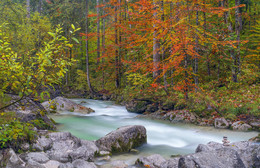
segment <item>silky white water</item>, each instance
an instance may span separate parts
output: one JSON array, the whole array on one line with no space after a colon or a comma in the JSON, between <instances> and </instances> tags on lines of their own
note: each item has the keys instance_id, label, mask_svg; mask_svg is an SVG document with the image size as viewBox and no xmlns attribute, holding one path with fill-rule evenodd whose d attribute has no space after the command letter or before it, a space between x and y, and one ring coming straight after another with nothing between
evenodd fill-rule
<instances>
[{"instance_id":1,"label":"silky white water","mask_svg":"<svg viewBox=\"0 0 260 168\"><path fill-rule=\"evenodd\" d=\"M121 126L130 125L144 125L147 131L147 144L137 148L141 152L138 154L123 154L118 156L114 156L111 160L124 160L130 164L134 163L137 157L153 154L155 153L160 154L165 157L170 157L170 155L194 153L195 150L198 144L205 144L210 141L215 141L221 143L223 136L227 136L231 142L247 140L257 135L257 132L239 132L222 129L216 129L212 127L203 127L185 124L174 124L155 120L134 118L138 115L137 114L128 112L124 106L116 105L110 101L104 101L85 99L71 99L77 103L81 103L81 105L89 107L95 110L95 113L84 115L72 112L63 112L58 115L53 115L52 117L58 124L58 131L68 131L79 138L89 140L96 140Z\"/></svg>"}]
</instances>

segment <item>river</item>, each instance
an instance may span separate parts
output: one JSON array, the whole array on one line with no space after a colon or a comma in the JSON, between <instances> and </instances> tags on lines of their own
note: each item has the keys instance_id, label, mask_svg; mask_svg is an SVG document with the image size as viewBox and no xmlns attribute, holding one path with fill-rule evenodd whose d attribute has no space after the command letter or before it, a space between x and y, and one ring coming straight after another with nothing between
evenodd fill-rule
<instances>
[{"instance_id":1,"label":"river","mask_svg":"<svg viewBox=\"0 0 260 168\"><path fill-rule=\"evenodd\" d=\"M63 112L60 114L51 116L58 124L58 131L68 131L79 138L89 140L96 140L121 126L130 125L144 125L147 131L147 139L148 143L138 148L139 152L138 154L128 153L112 157L112 160L123 160L129 164L133 164L136 159L140 156L145 156L156 153L168 158L172 155L194 153L195 150L198 144L205 144L210 141L215 141L221 143L223 136L227 136L231 142L246 140L258 135L258 132L240 132L223 129L216 129L212 127L205 127L186 124L175 124L167 122L147 119L136 118L137 114L128 112L124 106L116 105L110 101L105 101L85 99L70 99L77 103L81 103L81 105L89 107L95 110L95 113L84 115L73 112ZM107 162L100 161L96 164L104 164Z\"/></svg>"}]
</instances>

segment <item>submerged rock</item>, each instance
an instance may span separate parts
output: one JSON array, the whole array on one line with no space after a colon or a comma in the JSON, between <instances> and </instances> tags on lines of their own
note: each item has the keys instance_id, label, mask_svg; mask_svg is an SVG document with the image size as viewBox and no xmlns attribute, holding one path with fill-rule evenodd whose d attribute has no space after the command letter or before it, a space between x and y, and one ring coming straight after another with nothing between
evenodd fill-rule
<instances>
[{"instance_id":1,"label":"submerged rock","mask_svg":"<svg viewBox=\"0 0 260 168\"><path fill-rule=\"evenodd\" d=\"M108 151L112 153L127 152L131 149L134 148L135 148L147 142L147 138L146 131L145 127L140 125L134 125L132 126L125 126L121 127L116 130L111 132L105 136L96 141L96 145L98 146L101 151Z\"/></svg>"},{"instance_id":2,"label":"submerged rock","mask_svg":"<svg viewBox=\"0 0 260 168\"><path fill-rule=\"evenodd\" d=\"M47 111L51 112L64 111L77 112L81 113L88 114L92 112L94 112L94 110L90 108L80 105L66 98L60 97L56 97L56 98L50 101L46 101L42 103L42 105Z\"/></svg>"}]
</instances>

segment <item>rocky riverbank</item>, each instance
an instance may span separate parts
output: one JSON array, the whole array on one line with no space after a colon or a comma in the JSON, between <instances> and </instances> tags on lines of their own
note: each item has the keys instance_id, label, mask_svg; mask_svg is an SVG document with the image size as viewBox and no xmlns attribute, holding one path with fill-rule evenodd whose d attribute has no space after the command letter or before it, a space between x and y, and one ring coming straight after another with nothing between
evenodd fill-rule
<instances>
[{"instance_id":1,"label":"rocky riverbank","mask_svg":"<svg viewBox=\"0 0 260 168\"><path fill-rule=\"evenodd\" d=\"M92 141L82 140L72 135L68 132L43 132L32 145L24 144L23 147L26 152L20 154L14 152L12 148L0 150L0 167L7 168L98 168L138 168L142 167L157 168L194 168L198 167L219 168L251 168L260 166L260 144L255 142L245 141L232 143L227 146L214 142L210 142L206 145L202 144L198 145L195 153L182 156L177 156L170 159L166 159L157 154L146 157L141 157L137 159L134 165L127 165L124 161L118 160L105 165L99 166L94 163L101 157L104 157L108 160L112 154L118 154L128 152L132 149L146 143L147 138L145 128L142 126L133 125L135 126L129 126L121 127L96 141Z\"/></svg>"}]
</instances>

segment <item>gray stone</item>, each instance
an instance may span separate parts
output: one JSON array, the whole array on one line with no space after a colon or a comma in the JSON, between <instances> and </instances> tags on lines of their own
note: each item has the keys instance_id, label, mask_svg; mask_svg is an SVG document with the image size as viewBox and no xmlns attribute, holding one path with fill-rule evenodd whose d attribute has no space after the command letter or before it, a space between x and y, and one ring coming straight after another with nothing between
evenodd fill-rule
<instances>
[{"instance_id":1,"label":"gray stone","mask_svg":"<svg viewBox=\"0 0 260 168\"><path fill-rule=\"evenodd\" d=\"M46 167L39 163L35 161L30 159L31 160L28 160L25 167L28 168L46 168Z\"/></svg>"},{"instance_id":2,"label":"gray stone","mask_svg":"<svg viewBox=\"0 0 260 168\"><path fill-rule=\"evenodd\" d=\"M253 121L249 123L251 124L250 125L255 128L258 129L260 128L260 121Z\"/></svg>"},{"instance_id":3,"label":"gray stone","mask_svg":"<svg viewBox=\"0 0 260 168\"><path fill-rule=\"evenodd\" d=\"M28 151L30 149L30 145L27 143L25 143L21 145L21 149L24 151Z\"/></svg>"},{"instance_id":4,"label":"gray stone","mask_svg":"<svg viewBox=\"0 0 260 168\"><path fill-rule=\"evenodd\" d=\"M148 104L150 104L146 101L142 101L132 100L133 101L126 102L125 107L126 105L126 108L129 112L142 113L146 111L147 107Z\"/></svg>"},{"instance_id":5,"label":"gray stone","mask_svg":"<svg viewBox=\"0 0 260 168\"><path fill-rule=\"evenodd\" d=\"M93 162L89 162L79 159L74 161L73 160L72 164L74 167L75 168L97 168L97 167Z\"/></svg>"},{"instance_id":6,"label":"gray stone","mask_svg":"<svg viewBox=\"0 0 260 168\"><path fill-rule=\"evenodd\" d=\"M152 156L138 158L135 163L138 166L147 166L145 167L149 166L151 168L161 168L161 165L165 163L166 161L161 155L155 154L154 155L150 155Z\"/></svg>"},{"instance_id":7,"label":"gray stone","mask_svg":"<svg viewBox=\"0 0 260 168\"><path fill-rule=\"evenodd\" d=\"M179 159L178 167L181 168L196 168L200 167L211 168L245 168L245 166L242 161L237 151L234 150L229 148L220 148L222 149L217 149L213 151L199 152L197 153L184 156Z\"/></svg>"},{"instance_id":8,"label":"gray stone","mask_svg":"<svg viewBox=\"0 0 260 168\"><path fill-rule=\"evenodd\" d=\"M25 167L25 163L21 158L17 156L15 152L14 153L13 149L9 149L6 154L5 159L6 157L6 168L23 168Z\"/></svg>"},{"instance_id":9,"label":"gray stone","mask_svg":"<svg viewBox=\"0 0 260 168\"><path fill-rule=\"evenodd\" d=\"M71 161L70 154L71 153L81 146L81 141L77 138L71 135L71 133L67 132L58 132L56 133L52 133L48 134L53 143L52 148L49 150L47 152L50 158L50 159L59 161L60 162L65 163Z\"/></svg>"},{"instance_id":10,"label":"gray stone","mask_svg":"<svg viewBox=\"0 0 260 168\"><path fill-rule=\"evenodd\" d=\"M94 110L90 108L83 106L72 101L66 98L62 97L56 97L56 98L50 101L43 102L42 105L46 110L50 112L63 111L79 112L80 113L88 114L92 112L94 112Z\"/></svg>"},{"instance_id":11,"label":"gray stone","mask_svg":"<svg viewBox=\"0 0 260 168\"><path fill-rule=\"evenodd\" d=\"M115 160L117 161L112 161L111 164L111 168L126 168L129 166L123 161Z\"/></svg>"},{"instance_id":12,"label":"gray stone","mask_svg":"<svg viewBox=\"0 0 260 168\"><path fill-rule=\"evenodd\" d=\"M231 127L232 127L233 130L246 131L250 130L248 129L253 129L251 128L253 127L247 124L242 121L236 121L238 122L234 122Z\"/></svg>"},{"instance_id":13,"label":"gray stone","mask_svg":"<svg viewBox=\"0 0 260 168\"><path fill-rule=\"evenodd\" d=\"M216 118L214 122L215 129L216 128L225 129L229 127L229 123L224 119L226 118L221 117L223 118Z\"/></svg>"},{"instance_id":14,"label":"gray stone","mask_svg":"<svg viewBox=\"0 0 260 168\"><path fill-rule=\"evenodd\" d=\"M72 161L79 159L81 159L89 161L93 161L95 153L94 152L89 150L86 146L82 146L73 151L69 153L69 157L70 157Z\"/></svg>"},{"instance_id":15,"label":"gray stone","mask_svg":"<svg viewBox=\"0 0 260 168\"><path fill-rule=\"evenodd\" d=\"M45 167L46 168L60 168L58 167L62 164L60 162L53 160L48 161L47 163L43 164Z\"/></svg>"},{"instance_id":16,"label":"gray stone","mask_svg":"<svg viewBox=\"0 0 260 168\"><path fill-rule=\"evenodd\" d=\"M172 158L168 160L166 160L166 161L162 163L160 167L163 168L178 168L179 157L175 157L177 158Z\"/></svg>"},{"instance_id":17,"label":"gray stone","mask_svg":"<svg viewBox=\"0 0 260 168\"><path fill-rule=\"evenodd\" d=\"M71 164L73 163L66 163L64 164L60 164L58 168L73 168L75 167Z\"/></svg>"},{"instance_id":18,"label":"gray stone","mask_svg":"<svg viewBox=\"0 0 260 168\"><path fill-rule=\"evenodd\" d=\"M124 152L128 152L130 149L135 148L147 142L147 139L146 130L144 126L136 125L132 125L134 126L127 126L121 127L116 130L111 132L105 136L96 141L96 145L98 146L100 150L108 151L112 153Z\"/></svg>"},{"instance_id":19,"label":"gray stone","mask_svg":"<svg viewBox=\"0 0 260 168\"><path fill-rule=\"evenodd\" d=\"M48 129L55 129L55 124L49 119L47 115L42 115L42 113L46 113L46 111L45 109L39 102L35 101L28 97L26 97L19 101L20 97L16 95L5 95L10 97L11 101L10 101L5 104L15 103L14 104L4 109L5 112L15 112L18 119L19 118L20 118L22 122L28 122L32 120L41 119L48 125ZM13 102L18 101L17 103L16 103Z\"/></svg>"},{"instance_id":20,"label":"gray stone","mask_svg":"<svg viewBox=\"0 0 260 168\"><path fill-rule=\"evenodd\" d=\"M36 143L40 146L41 146L43 150L49 150L52 146L53 143L51 139L49 138L44 137L46 136L41 136L41 137L37 139Z\"/></svg>"},{"instance_id":21,"label":"gray stone","mask_svg":"<svg viewBox=\"0 0 260 168\"><path fill-rule=\"evenodd\" d=\"M173 113L170 112L171 115L170 116L169 120L174 123L178 122L191 123L195 123L197 119L195 115L192 113L188 111L184 110L180 111Z\"/></svg>"},{"instance_id":22,"label":"gray stone","mask_svg":"<svg viewBox=\"0 0 260 168\"><path fill-rule=\"evenodd\" d=\"M25 159L26 161L31 160L32 160L39 163L45 163L50 160L47 154L43 152L32 152L27 154L26 153Z\"/></svg>"},{"instance_id":23,"label":"gray stone","mask_svg":"<svg viewBox=\"0 0 260 168\"><path fill-rule=\"evenodd\" d=\"M111 153L107 151L100 151L99 154L99 156L104 156L112 154Z\"/></svg>"}]
</instances>

